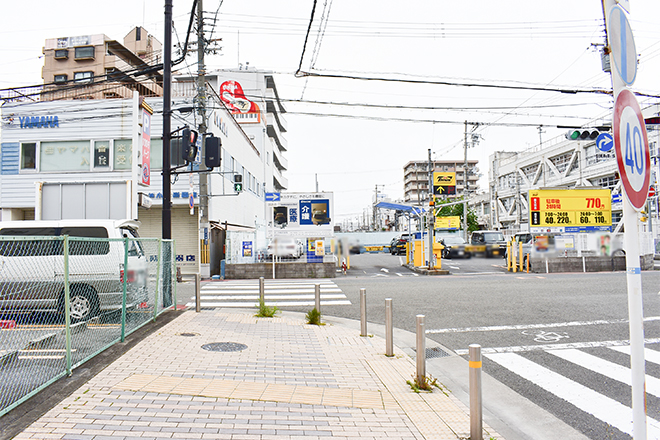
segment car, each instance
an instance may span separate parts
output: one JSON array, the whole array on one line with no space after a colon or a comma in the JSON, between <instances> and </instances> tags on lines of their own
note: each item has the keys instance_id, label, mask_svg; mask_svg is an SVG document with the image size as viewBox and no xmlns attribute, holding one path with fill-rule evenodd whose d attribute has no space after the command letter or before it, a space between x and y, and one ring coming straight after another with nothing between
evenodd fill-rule
<instances>
[{"instance_id":1,"label":"car","mask_svg":"<svg viewBox=\"0 0 660 440\"><path fill-rule=\"evenodd\" d=\"M400 255L406 253L407 245L409 237L409 234L402 234L400 237L393 239L390 245L390 253L393 255Z\"/></svg>"},{"instance_id":2,"label":"car","mask_svg":"<svg viewBox=\"0 0 660 440\"><path fill-rule=\"evenodd\" d=\"M506 256L506 242L503 233L500 231L480 230L471 232L469 243L474 246L473 247L475 253L483 254L488 257L499 256Z\"/></svg>"},{"instance_id":3,"label":"car","mask_svg":"<svg viewBox=\"0 0 660 440\"><path fill-rule=\"evenodd\" d=\"M123 306L124 275L127 283L126 302L127 307L134 308L148 300L148 262L136 233L140 223L132 220L55 220L51 221L12 221L0 222L0 237L7 237L0 241L0 314L35 312L64 312L65 294L65 264L62 236L77 237L69 241L68 268L70 315L72 322L87 321L105 311L120 310ZM126 250L123 238L129 238ZM124 266L125 257L128 261L128 271Z\"/></svg>"},{"instance_id":4,"label":"car","mask_svg":"<svg viewBox=\"0 0 660 440\"><path fill-rule=\"evenodd\" d=\"M471 258L472 254L466 248L466 241L461 237L457 235L450 236L446 236L441 238L441 242L445 248L442 251L442 258Z\"/></svg>"}]
</instances>

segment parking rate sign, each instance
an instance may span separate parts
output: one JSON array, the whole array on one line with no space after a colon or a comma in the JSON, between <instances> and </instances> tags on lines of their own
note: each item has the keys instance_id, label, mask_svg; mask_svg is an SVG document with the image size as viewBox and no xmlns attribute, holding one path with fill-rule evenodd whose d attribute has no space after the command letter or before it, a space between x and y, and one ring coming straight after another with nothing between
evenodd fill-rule
<instances>
[{"instance_id":1,"label":"parking rate sign","mask_svg":"<svg viewBox=\"0 0 660 440\"><path fill-rule=\"evenodd\" d=\"M569 189L565 190L533 190L529 192L530 228L569 228L575 231L606 230L611 229L611 193L609 189Z\"/></svg>"}]
</instances>

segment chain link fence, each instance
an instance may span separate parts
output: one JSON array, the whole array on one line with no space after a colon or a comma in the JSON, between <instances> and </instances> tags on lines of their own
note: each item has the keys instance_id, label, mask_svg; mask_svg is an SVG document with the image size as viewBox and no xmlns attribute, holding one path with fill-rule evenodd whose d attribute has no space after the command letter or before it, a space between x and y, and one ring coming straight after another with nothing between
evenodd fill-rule
<instances>
[{"instance_id":1,"label":"chain link fence","mask_svg":"<svg viewBox=\"0 0 660 440\"><path fill-rule=\"evenodd\" d=\"M170 240L126 238L120 239L97 239L63 236L51 237L0 237L0 416L5 414L56 380L71 374L72 370L130 334L176 304L176 274L174 242Z\"/></svg>"}]
</instances>

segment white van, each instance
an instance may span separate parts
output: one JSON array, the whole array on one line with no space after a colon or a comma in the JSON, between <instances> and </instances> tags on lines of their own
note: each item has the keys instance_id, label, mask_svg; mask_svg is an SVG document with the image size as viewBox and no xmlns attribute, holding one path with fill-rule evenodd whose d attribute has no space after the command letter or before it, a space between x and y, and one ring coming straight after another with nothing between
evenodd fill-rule
<instances>
[{"instance_id":1,"label":"white van","mask_svg":"<svg viewBox=\"0 0 660 440\"><path fill-rule=\"evenodd\" d=\"M7 239L11 237L51 237L62 236L104 239L138 238L137 232L140 222L131 220L59 220L55 221L14 221L0 222L0 314L52 311L62 312L64 308L64 264L62 240L43 240ZM70 240L69 257L70 310L72 321L76 322L90 319L103 311L120 309L123 303L124 245L123 241L82 241ZM128 240L127 307L133 307L145 301L148 295L147 283L148 275L147 259L139 242L135 240Z\"/></svg>"}]
</instances>

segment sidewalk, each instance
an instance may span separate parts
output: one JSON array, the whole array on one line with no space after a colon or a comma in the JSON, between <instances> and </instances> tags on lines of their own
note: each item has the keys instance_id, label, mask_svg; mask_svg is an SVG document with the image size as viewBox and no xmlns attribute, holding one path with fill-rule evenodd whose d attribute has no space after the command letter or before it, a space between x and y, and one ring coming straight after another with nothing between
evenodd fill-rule
<instances>
[{"instance_id":1,"label":"sidewalk","mask_svg":"<svg viewBox=\"0 0 660 440\"><path fill-rule=\"evenodd\" d=\"M197 312L189 311L145 339L18 435L15 439L164 439L240 439L245 440L338 438L343 439L466 439L470 437L469 412L465 405L446 390L435 389L433 393L414 393L406 382L414 377L415 365L412 359L396 346L394 358L384 357L385 341L378 336L360 337L359 332L330 317L324 317L325 326L306 325L304 313L282 312L275 318L255 318L253 310L216 309ZM484 440L503 438L484 423ZM212 348L238 351L211 351L201 348L209 343Z\"/></svg>"}]
</instances>

